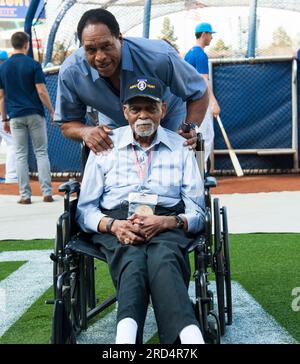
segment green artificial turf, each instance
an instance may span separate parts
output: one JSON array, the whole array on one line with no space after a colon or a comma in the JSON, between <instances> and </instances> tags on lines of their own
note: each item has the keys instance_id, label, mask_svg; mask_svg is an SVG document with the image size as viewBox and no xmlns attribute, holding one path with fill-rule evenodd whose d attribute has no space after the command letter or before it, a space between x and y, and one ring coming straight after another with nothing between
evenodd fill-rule
<instances>
[{"instance_id":1,"label":"green artificial turf","mask_svg":"<svg viewBox=\"0 0 300 364\"><path fill-rule=\"evenodd\" d=\"M0 252L5 251L29 250L33 250L38 249L36 250L49 249L53 249L54 245L54 239L43 240L37 239L35 240L26 241L22 240L8 240L0 241Z\"/></svg>"},{"instance_id":2,"label":"green artificial turf","mask_svg":"<svg viewBox=\"0 0 300 364\"><path fill-rule=\"evenodd\" d=\"M25 263L27 263L24 261L15 261L11 262L0 262L0 281L4 279L20 267Z\"/></svg>"},{"instance_id":3,"label":"green artificial turf","mask_svg":"<svg viewBox=\"0 0 300 364\"><path fill-rule=\"evenodd\" d=\"M270 314L300 343L300 312L294 312L291 306L293 298L292 293L293 288L300 287L300 234L241 234L230 236L230 248L232 279L239 282L261 305ZM28 310L0 339L0 343L48 343L50 338L53 305L44 305L44 300L53 298L52 287L34 303ZM114 292L106 264L97 261L97 274L102 276L101 282L97 284L97 295L101 299L106 298ZM48 241L6 242L0 242L0 250L24 250L29 247L33 249L50 249L53 245L53 241ZM157 335L149 342L157 343ZM19 262L12 262L17 269Z\"/></svg>"},{"instance_id":4,"label":"green artificial turf","mask_svg":"<svg viewBox=\"0 0 300 364\"><path fill-rule=\"evenodd\" d=\"M52 318L53 310L53 305L44 304L46 300L53 300L53 288L51 287L33 304L15 324L11 326L7 332L0 338L0 344L35 344L50 343ZM114 294L115 291L109 275L107 264L97 261L96 264L96 298L102 301ZM91 324L100 318L104 316L114 308L111 307L90 321ZM97 280L97 276L103 278ZM16 264L15 266L16 270L18 267ZM17 262L9 262L13 264Z\"/></svg>"},{"instance_id":5,"label":"green artificial turf","mask_svg":"<svg viewBox=\"0 0 300 364\"><path fill-rule=\"evenodd\" d=\"M285 327L288 332L300 343L300 312L294 312L291 305L294 298L292 295L293 288L300 287L300 234L254 234L242 235L232 235L230 238L230 251L232 264L232 279L238 281L262 306L266 311L274 317L281 326Z\"/></svg>"}]
</instances>

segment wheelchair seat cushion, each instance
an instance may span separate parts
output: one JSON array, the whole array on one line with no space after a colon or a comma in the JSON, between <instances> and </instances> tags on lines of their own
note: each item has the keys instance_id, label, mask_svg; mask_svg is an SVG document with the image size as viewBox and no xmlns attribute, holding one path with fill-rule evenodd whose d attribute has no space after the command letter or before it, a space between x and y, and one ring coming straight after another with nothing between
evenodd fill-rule
<instances>
[{"instance_id":1,"label":"wheelchair seat cushion","mask_svg":"<svg viewBox=\"0 0 300 364\"><path fill-rule=\"evenodd\" d=\"M80 235L68 243L67 248L71 249L73 252L81 254L85 254L91 257L93 257L101 260L102 261L106 262L106 259L104 254L100 251L99 246L96 245L92 243L91 239L91 235L85 234L84 235Z\"/></svg>"}]
</instances>

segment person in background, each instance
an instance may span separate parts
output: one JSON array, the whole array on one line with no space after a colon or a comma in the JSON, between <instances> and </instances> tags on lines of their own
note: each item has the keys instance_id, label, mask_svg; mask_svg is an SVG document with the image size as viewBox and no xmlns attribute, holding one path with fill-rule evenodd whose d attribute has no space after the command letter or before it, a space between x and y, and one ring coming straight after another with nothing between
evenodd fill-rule
<instances>
[{"instance_id":1,"label":"person in background","mask_svg":"<svg viewBox=\"0 0 300 364\"><path fill-rule=\"evenodd\" d=\"M31 139L37 162L39 181L43 196L43 202L53 202L51 180L50 165L47 148L48 146L44 106L46 106L50 114L51 120L53 120L54 110L45 83L45 78L40 64L31 58L27 56L29 48L29 35L21 30L12 35L11 39L11 43L14 50L12 56L0 66L0 109L4 131L11 132L16 153L16 161L20 198L18 203L23 204L31 204L31 189L29 176L28 155L28 135Z\"/></svg>"},{"instance_id":2,"label":"person in background","mask_svg":"<svg viewBox=\"0 0 300 364\"><path fill-rule=\"evenodd\" d=\"M293 57L297 60L299 61L300 59L300 49L296 50L294 50L293 53Z\"/></svg>"},{"instance_id":3,"label":"person in background","mask_svg":"<svg viewBox=\"0 0 300 364\"><path fill-rule=\"evenodd\" d=\"M0 183L17 183L16 164L16 159L15 150L13 144L12 137L10 133L4 131L2 123L2 118L0 113L0 145L2 141L4 141L6 145L6 149L5 172L5 176L4 178L0 178ZM8 53L4 50L0 50L0 65L5 61L8 59Z\"/></svg>"},{"instance_id":4,"label":"person in background","mask_svg":"<svg viewBox=\"0 0 300 364\"><path fill-rule=\"evenodd\" d=\"M191 48L187 53L184 58L186 62L190 64L197 70L201 77L205 78L207 81L209 93L209 106L206 113L205 117L199 129L201 133L205 143L205 160L207 164L207 162L211 153L213 150L214 136L213 117L219 116L220 112L220 108L218 103L213 93L211 85L209 81L209 74L208 57L204 50L205 50L205 47L209 46L213 38L213 33L215 33L209 23L199 23L195 29L196 45Z\"/></svg>"}]
</instances>

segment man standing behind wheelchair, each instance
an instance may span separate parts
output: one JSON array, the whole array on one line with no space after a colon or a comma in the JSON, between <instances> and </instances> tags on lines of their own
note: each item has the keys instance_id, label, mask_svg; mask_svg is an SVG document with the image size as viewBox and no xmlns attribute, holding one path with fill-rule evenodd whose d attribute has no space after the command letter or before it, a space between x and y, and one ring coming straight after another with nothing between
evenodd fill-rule
<instances>
[{"instance_id":1,"label":"man standing behind wheelchair","mask_svg":"<svg viewBox=\"0 0 300 364\"><path fill-rule=\"evenodd\" d=\"M179 57L174 48L162 40L153 40L142 38L123 38L117 21L113 14L102 8L87 10L82 16L77 27L77 34L82 46L68 57L60 68L58 82L55 116L55 120L59 123L62 132L65 137L84 141L85 145L94 152L101 152L112 147L112 141L110 137L111 130L127 124L122 111L122 103L125 85L134 77L144 74L160 80L164 88L164 99L169 107L162 121L162 125L170 130L177 131L186 138L184 142L187 147L195 147L197 139L195 130L183 130L180 126L184 120L192 126L200 125L205 115L208 104L208 93L206 84L193 67ZM91 107L99 112L99 125L95 126L85 125L87 106Z\"/></svg>"},{"instance_id":2,"label":"man standing behind wheelchair","mask_svg":"<svg viewBox=\"0 0 300 364\"><path fill-rule=\"evenodd\" d=\"M115 148L100 154L90 153L85 169L77 209L77 220L82 230L92 234L92 240L106 256L113 282L116 287L118 304L116 339L117 344L142 342L143 329L150 295L157 323L159 336L161 344L171 344L178 342L185 344L199 344L204 342L187 290L189 284L190 274L188 247L193 240L193 236L204 228L204 198L203 186L194 153L183 145L183 137L160 126L160 122L166 112L166 105L163 101L163 88L158 80L146 76L134 79L126 85L123 105L124 115L130 125L113 130L111 137Z\"/></svg>"}]
</instances>

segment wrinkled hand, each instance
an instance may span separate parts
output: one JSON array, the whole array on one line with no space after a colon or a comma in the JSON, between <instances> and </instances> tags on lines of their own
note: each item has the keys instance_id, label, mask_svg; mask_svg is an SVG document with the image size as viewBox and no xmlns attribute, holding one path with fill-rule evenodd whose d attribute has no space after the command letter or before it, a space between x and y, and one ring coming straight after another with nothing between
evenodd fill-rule
<instances>
[{"instance_id":1,"label":"wrinkled hand","mask_svg":"<svg viewBox=\"0 0 300 364\"><path fill-rule=\"evenodd\" d=\"M109 150L113 148L113 144L111 140L108 135L111 133L112 129L104 125L99 126L86 128L83 137L83 139L85 143L93 152L97 154L107 150Z\"/></svg>"},{"instance_id":2,"label":"wrinkled hand","mask_svg":"<svg viewBox=\"0 0 300 364\"><path fill-rule=\"evenodd\" d=\"M193 129L189 130L191 131L187 133L184 133L182 129L179 129L178 132L180 135L187 139L184 143L184 145L189 147L189 149L194 150L196 149L197 137L196 131Z\"/></svg>"},{"instance_id":3,"label":"wrinkled hand","mask_svg":"<svg viewBox=\"0 0 300 364\"><path fill-rule=\"evenodd\" d=\"M142 216L134 214L127 219L137 226L138 226L140 230L143 234L146 241L150 240L155 236L162 232L176 227L176 221L174 217L168 216L159 216L155 215L147 216Z\"/></svg>"},{"instance_id":4,"label":"wrinkled hand","mask_svg":"<svg viewBox=\"0 0 300 364\"><path fill-rule=\"evenodd\" d=\"M113 235L115 235L120 242L127 245L136 245L141 244L145 242L145 237L143 232L138 224L134 224L132 220L115 220L113 224L112 223L111 231Z\"/></svg>"}]
</instances>

